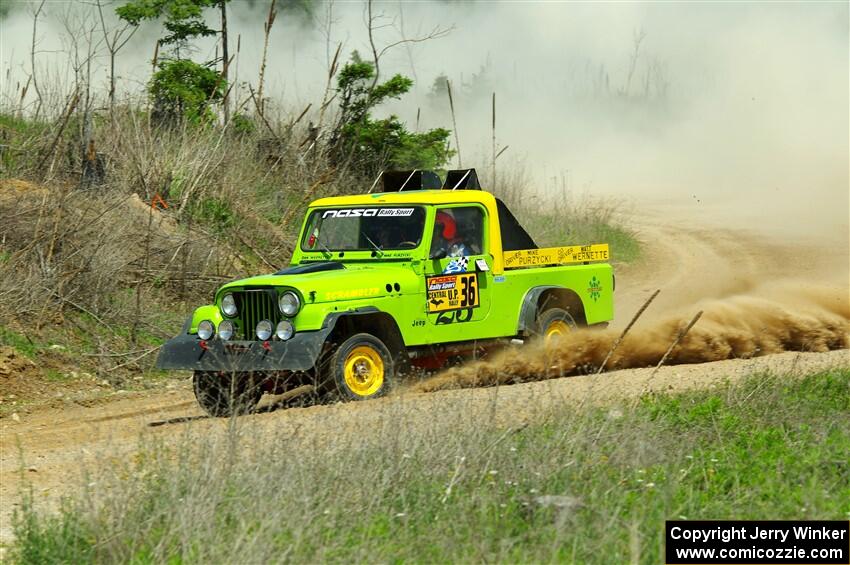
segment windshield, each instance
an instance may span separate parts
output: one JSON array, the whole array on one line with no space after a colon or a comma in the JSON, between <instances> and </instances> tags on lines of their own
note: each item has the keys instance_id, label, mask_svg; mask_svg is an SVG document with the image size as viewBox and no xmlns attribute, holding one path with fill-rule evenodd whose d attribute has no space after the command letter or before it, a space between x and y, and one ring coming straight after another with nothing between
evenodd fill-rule
<instances>
[{"instance_id":1,"label":"windshield","mask_svg":"<svg viewBox=\"0 0 850 565\"><path fill-rule=\"evenodd\" d=\"M414 249L420 245L424 231L425 209L421 207L358 207L314 210L310 215L301 242L302 251L358 251Z\"/></svg>"}]
</instances>

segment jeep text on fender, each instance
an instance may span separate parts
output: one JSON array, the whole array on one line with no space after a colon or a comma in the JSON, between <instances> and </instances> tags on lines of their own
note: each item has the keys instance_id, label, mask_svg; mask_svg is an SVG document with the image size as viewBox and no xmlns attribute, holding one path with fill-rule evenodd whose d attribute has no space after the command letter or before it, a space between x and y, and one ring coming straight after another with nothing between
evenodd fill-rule
<instances>
[{"instance_id":1,"label":"jeep text on fender","mask_svg":"<svg viewBox=\"0 0 850 565\"><path fill-rule=\"evenodd\" d=\"M309 206L290 266L278 272L231 282L218 289L214 304L197 308L177 336L163 346L156 365L163 369L194 370L194 390L201 405L209 414L224 416L253 409L264 391L279 393L309 383L318 393L332 393L348 400L381 396L410 365L438 369L451 360L517 339L541 335L547 339L585 326L604 325L612 318L614 281L607 243L539 249L503 203L480 187L474 170L450 171L442 190L437 175L423 171L388 172L383 175L384 193L318 199Z\"/></svg>"}]
</instances>

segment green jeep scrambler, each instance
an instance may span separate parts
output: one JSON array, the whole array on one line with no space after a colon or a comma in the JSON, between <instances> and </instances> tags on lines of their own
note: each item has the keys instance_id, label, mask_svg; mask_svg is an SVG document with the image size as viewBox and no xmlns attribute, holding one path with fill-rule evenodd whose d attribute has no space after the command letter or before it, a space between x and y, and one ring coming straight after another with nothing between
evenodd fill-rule
<instances>
[{"instance_id":1,"label":"green jeep scrambler","mask_svg":"<svg viewBox=\"0 0 850 565\"><path fill-rule=\"evenodd\" d=\"M253 410L264 392L280 393L308 383L321 393L336 393L344 399L367 399L383 395L408 366L439 369L452 359L476 354L491 347L539 335L548 338L582 326L604 325L612 319L614 281L607 244L539 249L501 201L479 187L475 170L449 171L444 187L436 174L426 171L385 172L383 176L384 192L319 199L309 206L290 266L276 273L230 282L216 292L215 303L197 308L177 336L163 345L156 364L161 369L194 370L194 391L201 406L214 417Z\"/></svg>"}]
</instances>

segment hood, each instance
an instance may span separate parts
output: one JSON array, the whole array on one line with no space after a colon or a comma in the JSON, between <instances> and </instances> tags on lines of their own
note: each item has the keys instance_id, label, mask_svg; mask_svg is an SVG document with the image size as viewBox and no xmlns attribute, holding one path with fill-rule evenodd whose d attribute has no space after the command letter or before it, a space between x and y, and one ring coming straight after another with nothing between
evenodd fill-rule
<instances>
[{"instance_id":1,"label":"hood","mask_svg":"<svg viewBox=\"0 0 850 565\"><path fill-rule=\"evenodd\" d=\"M351 300L383 296L390 294L424 292L423 278L406 262L402 263L377 265L373 263L361 265L329 262L311 263L287 268L274 274L263 275L235 281L225 285L219 290L219 294L227 290L238 290L248 287L283 287L296 289L304 298L306 304L346 300Z\"/></svg>"},{"instance_id":2,"label":"hood","mask_svg":"<svg viewBox=\"0 0 850 565\"><path fill-rule=\"evenodd\" d=\"M319 261L321 262L310 263L306 263L299 265L287 267L274 274L278 276L283 275L309 274L312 273L344 269L345 267L341 262L335 261Z\"/></svg>"}]
</instances>

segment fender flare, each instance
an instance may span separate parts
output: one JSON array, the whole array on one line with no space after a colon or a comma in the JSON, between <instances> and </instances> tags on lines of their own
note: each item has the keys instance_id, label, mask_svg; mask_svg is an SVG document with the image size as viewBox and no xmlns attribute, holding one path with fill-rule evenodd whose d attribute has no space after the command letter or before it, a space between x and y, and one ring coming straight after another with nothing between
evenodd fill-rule
<instances>
[{"instance_id":1,"label":"fender flare","mask_svg":"<svg viewBox=\"0 0 850 565\"><path fill-rule=\"evenodd\" d=\"M525 334L534 329L537 314L538 302L542 294L547 290L565 288L552 285L547 285L530 288L522 299L517 326L517 335Z\"/></svg>"},{"instance_id":2,"label":"fender flare","mask_svg":"<svg viewBox=\"0 0 850 565\"><path fill-rule=\"evenodd\" d=\"M369 306L360 308L352 310L334 312L327 315L324 320L322 326L322 330L328 330L328 334L332 333L339 319L343 317L382 313L382 311L373 306Z\"/></svg>"},{"instance_id":3,"label":"fender flare","mask_svg":"<svg viewBox=\"0 0 850 565\"><path fill-rule=\"evenodd\" d=\"M385 342L390 349L396 349L403 350L406 346L401 330L396 319L390 314L373 306L367 306L353 310L334 312L326 316L322 329L328 337L332 336L339 320L345 318L352 317L375 315L382 315L388 317L392 322L393 327L389 329L389 333L384 335L376 334L378 338Z\"/></svg>"},{"instance_id":4,"label":"fender flare","mask_svg":"<svg viewBox=\"0 0 850 565\"><path fill-rule=\"evenodd\" d=\"M580 296L574 290L567 287L554 285L541 285L528 290L523 299L520 310L517 326L517 335L526 335L535 329L535 324L538 312L538 304L541 297L545 292L552 290L561 290L569 292L577 296L576 297L584 310L584 302Z\"/></svg>"}]
</instances>

